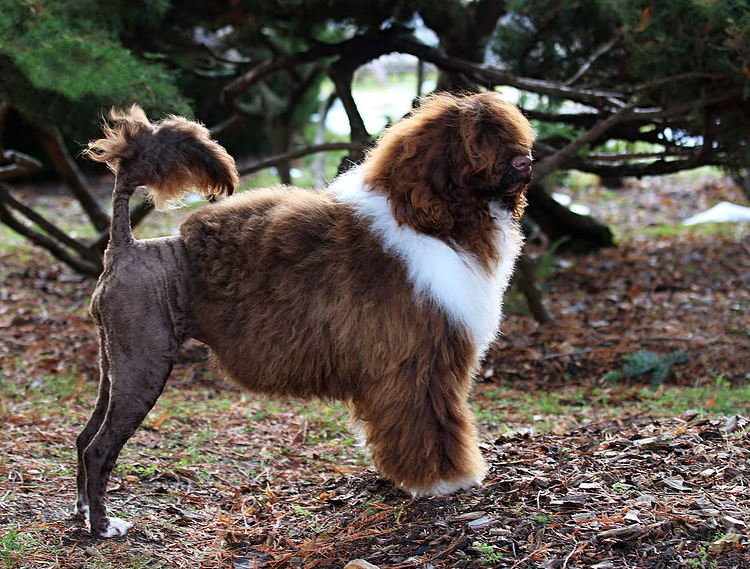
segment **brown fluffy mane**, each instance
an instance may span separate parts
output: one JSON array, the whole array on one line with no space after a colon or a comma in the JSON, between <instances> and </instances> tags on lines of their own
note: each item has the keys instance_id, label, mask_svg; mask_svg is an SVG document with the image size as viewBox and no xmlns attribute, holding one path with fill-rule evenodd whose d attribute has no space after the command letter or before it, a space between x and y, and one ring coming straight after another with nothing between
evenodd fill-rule
<instances>
[{"instance_id":1,"label":"brown fluffy mane","mask_svg":"<svg viewBox=\"0 0 750 569\"><path fill-rule=\"evenodd\" d=\"M367 183L388 193L394 215L400 224L407 224L418 231L455 242L484 259L496 259L497 254L491 241L492 218L487 205L477 195L497 187L512 157L521 154L529 155L535 134L527 120L515 106L502 100L496 93L483 93L467 98L441 92L427 98L410 115L386 130L368 156L363 166ZM522 195L513 207L519 217L525 203Z\"/></svg>"}]
</instances>

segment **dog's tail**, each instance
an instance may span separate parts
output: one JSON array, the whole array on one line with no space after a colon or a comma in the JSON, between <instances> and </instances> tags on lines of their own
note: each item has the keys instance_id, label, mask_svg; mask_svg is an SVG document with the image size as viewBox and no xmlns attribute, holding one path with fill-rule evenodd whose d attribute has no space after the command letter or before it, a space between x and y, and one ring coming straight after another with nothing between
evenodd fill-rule
<instances>
[{"instance_id":1,"label":"dog's tail","mask_svg":"<svg viewBox=\"0 0 750 569\"><path fill-rule=\"evenodd\" d=\"M133 241L130 224L129 199L138 187L144 186L157 209L162 209L172 200L194 190L205 196L233 193L239 182L234 160L223 147L211 139L209 131L203 126L181 117L171 116L152 124L141 108L135 105L126 111L111 109L110 116L113 124L104 124L104 138L90 142L83 153L93 160L106 163L117 177L113 193L113 213L110 231L110 246L125 245Z\"/></svg>"}]
</instances>

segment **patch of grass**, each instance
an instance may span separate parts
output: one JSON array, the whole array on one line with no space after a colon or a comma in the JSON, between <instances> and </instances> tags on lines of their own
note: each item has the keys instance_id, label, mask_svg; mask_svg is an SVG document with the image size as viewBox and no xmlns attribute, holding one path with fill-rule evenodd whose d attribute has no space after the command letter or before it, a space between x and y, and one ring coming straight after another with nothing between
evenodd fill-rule
<instances>
[{"instance_id":1,"label":"patch of grass","mask_svg":"<svg viewBox=\"0 0 750 569\"><path fill-rule=\"evenodd\" d=\"M24 546L21 541L19 534L16 530L10 529L0 537L0 561L4 568L10 569L18 566L17 564L22 557Z\"/></svg>"},{"instance_id":2,"label":"patch of grass","mask_svg":"<svg viewBox=\"0 0 750 569\"><path fill-rule=\"evenodd\" d=\"M699 409L703 415L719 415L730 416L736 414L747 414L750 409L750 385L733 386L724 380L722 376L717 376L713 382L696 386L692 388L682 387L667 387L656 391L644 386L638 393L644 412L662 415L679 414L692 409Z\"/></svg>"},{"instance_id":3,"label":"patch of grass","mask_svg":"<svg viewBox=\"0 0 750 569\"><path fill-rule=\"evenodd\" d=\"M564 432L567 427L590 417L615 419L626 413L647 416L675 416L689 410L698 409L706 417L745 415L750 411L750 385L731 385L718 375L713 381L692 387L660 385L657 389L650 385L631 385L595 388L577 386L550 392L532 393L496 384L480 386L470 400L479 425L492 435L510 432L518 428L532 428L534 432ZM628 401L627 406L619 405L618 401Z\"/></svg>"},{"instance_id":4,"label":"patch of grass","mask_svg":"<svg viewBox=\"0 0 750 569\"><path fill-rule=\"evenodd\" d=\"M0 224L0 254L5 253L10 253L18 255L17 259L22 262L27 263L29 256L29 251L28 242L20 235L4 224Z\"/></svg>"},{"instance_id":5,"label":"patch of grass","mask_svg":"<svg viewBox=\"0 0 750 569\"><path fill-rule=\"evenodd\" d=\"M348 408L345 403L333 402L327 402L316 405L304 404L300 405L300 412L308 421L308 440L313 444L325 441L335 441L341 444L349 445L356 442L348 429Z\"/></svg>"},{"instance_id":6,"label":"patch of grass","mask_svg":"<svg viewBox=\"0 0 750 569\"><path fill-rule=\"evenodd\" d=\"M726 223L712 222L693 225L671 224L667 224L639 227L635 233L636 236L651 238L684 237L685 236L715 236L725 238L739 238L747 233L747 228L745 224L739 223Z\"/></svg>"}]
</instances>

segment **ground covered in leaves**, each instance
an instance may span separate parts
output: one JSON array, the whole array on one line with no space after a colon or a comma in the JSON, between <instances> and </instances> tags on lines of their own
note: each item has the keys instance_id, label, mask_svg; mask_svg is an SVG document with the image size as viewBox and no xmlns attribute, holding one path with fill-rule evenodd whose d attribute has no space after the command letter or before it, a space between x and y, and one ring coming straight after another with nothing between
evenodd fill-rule
<instances>
[{"instance_id":1,"label":"ground covered in leaves","mask_svg":"<svg viewBox=\"0 0 750 569\"><path fill-rule=\"evenodd\" d=\"M85 422L95 397L97 360L93 329L85 307L93 285L13 238L0 254L0 567L63 567L330 568L485 567L522 568L750 568L750 248L750 231L733 226L677 230L678 221L726 198L743 204L740 194L724 178L695 176L630 182L616 193L591 183L563 189L617 229L620 247L580 257L551 258L539 244L532 247L546 303L556 323L541 327L527 315L520 294L510 294L504 334L488 358L472 398L490 471L483 487L445 497L413 500L379 477L345 428L346 409L340 404L267 401L243 394L214 377L201 344L188 343L163 397L124 450L110 484L110 505L115 514L136 523L128 537L98 543L70 515L74 497L74 439Z\"/></svg>"}]
</instances>

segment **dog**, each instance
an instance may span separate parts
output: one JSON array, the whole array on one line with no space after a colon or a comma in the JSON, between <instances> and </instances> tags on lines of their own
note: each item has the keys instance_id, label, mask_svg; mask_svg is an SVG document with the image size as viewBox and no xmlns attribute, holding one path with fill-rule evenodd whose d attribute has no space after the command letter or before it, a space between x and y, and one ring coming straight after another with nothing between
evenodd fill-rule
<instances>
[{"instance_id":1,"label":"dog","mask_svg":"<svg viewBox=\"0 0 750 569\"><path fill-rule=\"evenodd\" d=\"M125 535L132 524L106 514L105 488L121 448L141 424L161 393L182 342L191 337L206 343L221 373L251 391L276 396L343 400L349 403L352 429L362 436L380 473L414 496L446 494L481 483L486 471L467 397L481 358L499 330L503 297L523 242L519 223L532 170L531 149L535 132L519 109L492 92L461 96L442 93L425 98L411 114L384 131L363 162L338 177L323 191L281 187L245 192L208 204L186 217L177 236L137 241L132 235L129 217L129 197L143 186L158 208L194 189L206 196L231 195L239 183L234 161L201 125L173 115L153 124L136 105L125 112L113 110L102 139L88 143L86 156L107 164L116 175L110 236L102 274L90 301L100 346L100 387L94 412L76 441L78 462L76 515L87 520L92 536L104 538Z\"/></svg>"}]
</instances>

